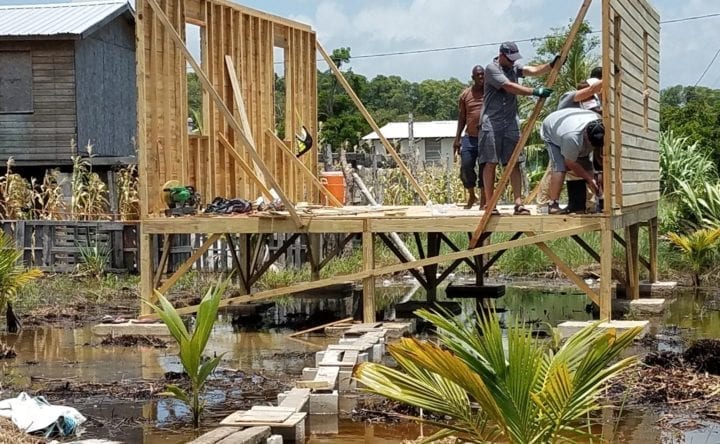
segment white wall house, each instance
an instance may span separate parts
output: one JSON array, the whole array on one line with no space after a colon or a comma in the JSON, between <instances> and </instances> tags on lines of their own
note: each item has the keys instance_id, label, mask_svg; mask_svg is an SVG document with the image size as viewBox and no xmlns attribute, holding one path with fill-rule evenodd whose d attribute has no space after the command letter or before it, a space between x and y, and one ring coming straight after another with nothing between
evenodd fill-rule
<instances>
[{"instance_id":1,"label":"white wall house","mask_svg":"<svg viewBox=\"0 0 720 444\"><path fill-rule=\"evenodd\" d=\"M439 164L444 165L448 160L452 161L453 149L453 143L457 126L457 121L433 121L429 122L413 122L413 136L421 161L430 164ZM380 128L382 134L395 146L400 143L400 153L409 153L409 122L391 122ZM361 143L366 144L374 148L373 152L377 154L387 154L385 149L377 134L373 132L364 136Z\"/></svg>"}]
</instances>

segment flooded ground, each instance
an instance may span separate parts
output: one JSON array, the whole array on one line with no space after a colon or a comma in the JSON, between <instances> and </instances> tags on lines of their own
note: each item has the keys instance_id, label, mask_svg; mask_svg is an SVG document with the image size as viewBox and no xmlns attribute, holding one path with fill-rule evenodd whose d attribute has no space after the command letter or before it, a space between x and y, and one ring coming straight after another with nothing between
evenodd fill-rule
<instances>
[{"instance_id":1,"label":"flooded ground","mask_svg":"<svg viewBox=\"0 0 720 444\"><path fill-rule=\"evenodd\" d=\"M185 442L195 435L182 426L187 419L187 410L181 404L169 399L157 399L166 378L181 370L174 347L161 348L149 346L124 347L100 345L102 338L94 336L89 329L34 328L0 338L14 347L18 355L14 360L0 361L3 395L16 394L19 388L33 392L43 391L51 403L75 406L89 418L86 438L104 438L144 444ZM307 313L322 314L329 318L344 318L358 311L358 298L323 299L311 298L304 300L289 300L262 313L225 313L218 322L209 346L209 354L225 353L221 366L223 370L207 392L208 408L205 423L212 425L234 410L262 402L273 403L277 393L286 390L301 374L302 368L314 366L314 353L337 339L308 336L299 341L288 339L289 329L277 327L291 320L295 323ZM618 422L613 411L603 412L603 435L617 442L640 443L658 442L673 443L720 442L720 430L716 423L692 422L693 415L678 404L670 411L630 408L624 410ZM676 350L691 340L702 338L720 338L720 298L716 292L696 294L678 292L666 312L652 319L652 334L659 340L636 348L635 353L646 353L648 348ZM508 288L507 294L497 302L497 306L506 310L505 317L516 315L541 329L564 320L587 320L593 317L586 296L558 289L546 290ZM416 439L422 432L414 423L376 424L352 421L346 413L341 417L314 418L309 423L310 443L396 443L404 439ZM425 298L423 293L410 287L378 287L379 310L383 315L393 314L395 303ZM345 399L342 409L348 412L355 408L355 399ZM248 321L239 326L232 319Z\"/></svg>"}]
</instances>

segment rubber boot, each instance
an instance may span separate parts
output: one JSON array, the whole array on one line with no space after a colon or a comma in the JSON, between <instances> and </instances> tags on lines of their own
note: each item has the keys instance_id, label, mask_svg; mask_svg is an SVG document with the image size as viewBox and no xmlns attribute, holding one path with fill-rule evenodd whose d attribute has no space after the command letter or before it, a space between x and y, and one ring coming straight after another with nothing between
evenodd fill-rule
<instances>
[{"instance_id":1,"label":"rubber boot","mask_svg":"<svg viewBox=\"0 0 720 444\"><path fill-rule=\"evenodd\" d=\"M568 205L566 209L568 213L572 212L585 213L586 209L586 204L587 192L585 180L571 180L573 181L566 181L568 197Z\"/></svg>"}]
</instances>

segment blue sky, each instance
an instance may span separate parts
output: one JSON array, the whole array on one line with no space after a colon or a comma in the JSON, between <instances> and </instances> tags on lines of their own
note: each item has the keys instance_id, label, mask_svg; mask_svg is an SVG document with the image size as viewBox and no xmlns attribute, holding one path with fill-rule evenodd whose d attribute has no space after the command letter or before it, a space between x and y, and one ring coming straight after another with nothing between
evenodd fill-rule
<instances>
[{"instance_id":1,"label":"blue sky","mask_svg":"<svg viewBox=\"0 0 720 444\"><path fill-rule=\"evenodd\" d=\"M482 44L544 36L551 29L566 25L576 16L581 0L484 0L478 1L442 0L243 0L244 5L310 24L317 32L319 40L328 51L339 46L351 47L351 55L358 56ZM678 84L694 85L720 48L720 16L710 18L663 24L661 28L661 87ZM441 79L453 77L468 81L472 65L488 63L497 52L497 45L417 54L361 58L351 61L352 70L371 78L378 74L397 75L409 80L418 81L429 78ZM720 3L715 0L651 0L651 4L659 11L662 21L720 13ZM700 85L720 88L720 56L700 81ZM594 29L600 29L600 0L595 0L586 18ZM520 43L520 49L526 59L532 58L535 52L531 42ZM0 4L49 2L45 0L18 1L0 0Z\"/></svg>"}]
</instances>

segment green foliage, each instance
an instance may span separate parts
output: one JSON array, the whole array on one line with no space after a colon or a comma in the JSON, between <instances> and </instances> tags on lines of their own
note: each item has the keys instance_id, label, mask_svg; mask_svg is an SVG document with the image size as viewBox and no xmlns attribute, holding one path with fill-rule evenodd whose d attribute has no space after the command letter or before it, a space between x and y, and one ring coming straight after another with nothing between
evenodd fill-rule
<instances>
[{"instance_id":1,"label":"green foliage","mask_svg":"<svg viewBox=\"0 0 720 444\"><path fill-rule=\"evenodd\" d=\"M32 281L42 276L42 272L36 268L26 269L22 264L23 251L16 247L14 239L10 236L0 230L0 311L2 311L8 302L14 302L19 291L26 285Z\"/></svg>"},{"instance_id":2,"label":"green foliage","mask_svg":"<svg viewBox=\"0 0 720 444\"><path fill-rule=\"evenodd\" d=\"M679 199L683 209L683 220L682 224L688 227L693 227L707 225L714 227L720 227L720 183L703 183L700 189L696 190L686 183L681 182L682 195Z\"/></svg>"},{"instance_id":3,"label":"green foliage","mask_svg":"<svg viewBox=\"0 0 720 444\"><path fill-rule=\"evenodd\" d=\"M85 275L93 277L100 280L104 275L110 259L111 251L108 245L100 242L97 238L92 242L89 241L84 244L79 246L80 257L82 262L77 266L79 272Z\"/></svg>"},{"instance_id":4,"label":"green foliage","mask_svg":"<svg viewBox=\"0 0 720 444\"><path fill-rule=\"evenodd\" d=\"M108 191L107 186L102 180L97 173L92 171L92 163L87 159L78 155L71 157L73 163L73 167L71 183L72 189L72 201L71 205L72 213L72 217L77 220L94 220L107 219L108 203ZM89 157L92 157L92 145L87 145L86 149Z\"/></svg>"},{"instance_id":5,"label":"green foliage","mask_svg":"<svg viewBox=\"0 0 720 444\"><path fill-rule=\"evenodd\" d=\"M707 150L715 164L720 163L720 90L703 87L678 85L662 90L660 96L660 131L667 131L671 130L680 137L687 137L693 141L697 141L700 146Z\"/></svg>"},{"instance_id":6,"label":"green foliage","mask_svg":"<svg viewBox=\"0 0 720 444\"><path fill-rule=\"evenodd\" d=\"M214 371L219 364L224 354L211 358L207 358L203 356L217 316L220 300L230 282L229 278L209 289L203 298L198 308L195 327L191 335L172 304L160 293L156 292L159 302L159 307L147 301L143 302L151 306L168 328L179 347L179 357L185 372L189 376L191 387L190 393L175 385L168 385L166 389L168 394L179 399L188 405L193 415L193 424L195 428L199 427L200 416L204 407L200 397L208 378Z\"/></svg>"},{"instance_id":7,"label":"green foliage","mask_svg":"<svg viewBox=\"0 0 720 444\"><path fill-rule=\"evenodd\" d=\"M694 190L701 189L703 185L717 178L717 171L709 153L699 145L697 141L691 143L688 137L678 137L672 129L661 133L659 142L660 154L659 159L661 175L661 193L666 196L678 194L682 195L685 184Z\"/></svg>"},{"instance_id":8,"label":"green foliage","mask_svg":"<svg viewBox=\"0 0 720 444\"><path fill-rule=\"evenodd\" d=\"M693 274L693 282L695 286L699 286L702 275L708 271L708 269L716 263L717 255L717 245L720 238L720 228L707 228L698 230L686 235L682 235L674 233L668 233L667 236L670 241L681 250L685 259L688 263Z\"/></svg>"},{"instance_id":9,"label":"green foliage","mask_svg":"<svg viewBox=\"0 0 720 444\"><path fill-rule=\"evenodd\" d=\"M192 72L188 72L187 75L188 108L190 113L190 117L194 117L194 115L202 116L202 108L203 90L199 79L196 73Z\"/></svg>"},{"instance_id":10,"label":"green foliage","mask_svg":"<svg viewBox=\"0 0 720 444\"><path fill-rule=\"evenodd\" d=\"M531 329L525 327L517 320L509 327L505 341L496 314L477 315L477 322L469 324L459 319L422 310L416 313L437 327L441 345L408 338L389 346L389 352L401 368L397 369L374 363L361 363L354 374L370 391L453 419L449 424L420 418L415 419L443 429L425 442L454 434L461 439L476 442L541 443L567 442L594 437L591 432L589 414L601 408L598 398L607 381L636 363L634 357L619 358L621 353L641 331L637 327L619 335L613 330L598 330L599 322L586 327L571 337L555 352L550 345L533 338Z\"/></svg>"},{"instance_id":11,"label":"green foliage","mask_svg":"<svg viewBox=\"0 0 720 444\"><path fill-rule=\"evenodd\" d=\"M5 174L0 177L0 219L26 219L30 218L30 213L29 209L32 208L33 195L30 183L20 175L12 172L12 168L14 165L14 160L11 156L7 161Z\"/></svg>"}]
</instances>

